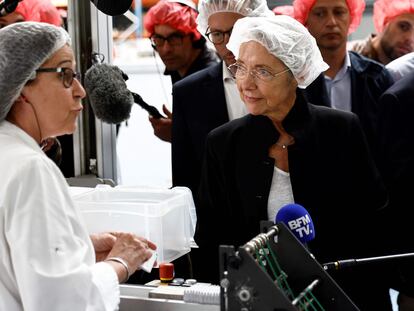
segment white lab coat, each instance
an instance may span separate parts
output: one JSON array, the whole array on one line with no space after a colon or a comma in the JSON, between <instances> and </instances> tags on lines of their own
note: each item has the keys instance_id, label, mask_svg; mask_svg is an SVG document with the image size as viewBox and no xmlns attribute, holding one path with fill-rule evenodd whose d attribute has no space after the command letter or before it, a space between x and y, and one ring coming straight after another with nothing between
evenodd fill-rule
<instances>
[{"instance_id":1,"label":"white lab coat","mask_svg":"<svg viewBox=\"0 0 414 311\"><path fill-rule=\"evenodd\" d=\"M39 310L43 311L74 310L117 310L119 302L119 287L116 273L111 266L104 262L96 264L93 247L80 215L70 196L67 183L58 168L43 152L32 137L16 126L6 121L0 121L0 304L0 311Z\"/></svg>"}]
</instances>

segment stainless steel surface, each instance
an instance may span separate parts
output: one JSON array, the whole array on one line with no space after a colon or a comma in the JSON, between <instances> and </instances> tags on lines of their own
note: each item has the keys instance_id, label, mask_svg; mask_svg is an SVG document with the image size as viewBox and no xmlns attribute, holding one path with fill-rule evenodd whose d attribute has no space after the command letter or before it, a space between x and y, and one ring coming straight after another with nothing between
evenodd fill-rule
<instances>
[{"instance_id":1,"label":"stainless steel surface","mask_svg":"<svg viewBox=\"0 0 414 311\"><path fill-rule=\"evenodd\" d=\"M134 285L120 285L121 296L120 311L139 311L143 310L148 311L219 311L221 306L215 305L208 305L189 303L180 300L148 298L149 292L155 288L153 287Z\"/></svg>"}]
</instances>

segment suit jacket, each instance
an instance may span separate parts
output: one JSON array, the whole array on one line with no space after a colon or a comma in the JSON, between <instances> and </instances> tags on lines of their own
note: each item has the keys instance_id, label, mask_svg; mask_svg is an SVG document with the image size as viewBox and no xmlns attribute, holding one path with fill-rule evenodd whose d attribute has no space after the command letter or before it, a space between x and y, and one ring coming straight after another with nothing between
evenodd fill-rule
<instances>
[{"instance_id":1,"label":"suit jacket","mask_svg":"<svg viewBox=\"0 0 414 311\"><path fill-rule=\"evenodd\" d=\"M414 96L414 72L398 81L383 94L380 99L379 130L380 143L379 148L379 168L390 194L390 208L386 216L388 232L386 236L388 241L389 253L399 253L414 252L414 245L412 235L412 211L413 207L412 198L414 171L414 126L413 122L414 110L413 100ZM398 290L414 297L414 269L411 260L398 262L396 275L401 275L400 281L396 286Z\"/></svg>"},{"instance_id":2,"label":"suit jacket","mask_svg":"<svg viewBox=\"0 0 414 311\"><path fill-rule=\"evenodd\" d=\"M361 55L350 51L349 53L351 65L350 71L351 75L351 98L352 106L351 111L358 115L370 146L374 152L376 151L377 139L376 131L378 127L378 105L379 97L393 84L393 80L390 74L384 66ZM326 88L324 74L322 73L313 83L306 88L305 95L309 102L316 105L320 105L328 107L332 107Z\"/></svg>"},{"instance_id":3,"label":"suit jacket","mask_svg":"<svg viewBox=\"0 0 414 311\"><path fill-rule=\"evenodd\" d=\"M370 251L376 252L373 243L376 231L371 227L379 213L387 203L387 193L369 152L365 137L356 114L308 104L298 91L297 101L283 123L283 127L295 138L295 144L288 147L288 155L290 175L295 203L301 204L309 211L315 226L316 238L308 244L311 250L320 263L345 258L356 258L373 255ZM218 267L217 262L219 245L232 245L239 246L247 242L258 234L260 221L267 219L267 203L273 174L274 160L268 156L269 147L277 141L279 135L268 117L249 115L230 122L212 131L208 136L198 203L198 224L196 241L200 247L200 254L193 264L200 280L218 281ZM350 290L361 290L354 283L358 279L346 277L341 285L348 285ZM388 293L385 289L384 298L389 300ZM364 289L363 296L368 292Z\"/></svg>"},{"instance_id":4,"label":"suit jacket","mask_svg":"<svg viewBox=\"0 0 414 311\"><path fill-rule=\"evenodd\" d=\"M393 199L401 203L403 208L411 200L412 196L410 192L412 190L414 171L414 122L413 124L414 108L413 102L414 96L414 73L412 73L398 81L383 94L380 99L379 129L380 139L380 155L379 168L389 189Z\"/></svg>"},{"instance_id":5,"label":"suit jacket","mask_svg":"<svg viewBox=\"0 0 414 311\"><path fill-rule=\"evenodd\" d=\"M222 63L217 64L207 68L189 76L174 84L173 89L173 112L172 135L172 177L174 186L185 186L190 188L195 195L199 183L202 160L204 152L205 139L211 130L229 121L222 77Z\"/></svg>"}]
</instances>

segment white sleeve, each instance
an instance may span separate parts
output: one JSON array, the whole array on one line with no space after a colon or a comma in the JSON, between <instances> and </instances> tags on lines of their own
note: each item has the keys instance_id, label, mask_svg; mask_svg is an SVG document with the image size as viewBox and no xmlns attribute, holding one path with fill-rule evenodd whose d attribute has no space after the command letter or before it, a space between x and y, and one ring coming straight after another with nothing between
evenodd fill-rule
<instances>
[{"instance_id":1,"label":"white sleeve","mask_svg":"<svg viewBox=\"0 0 414 311\"><path fill-rule=\"evenodd\" d=\"M50 310L58 311L63 310L109 310L117 310L119 303L119 288L116 274L110 265L103 263L95 264L95 258L93 248L88 234L68 192L68 187L62 175L47 159L37 159L22 165L9 185L10 189L7 194L8 213L5 218L5 233L10 249L12 266L22 305L25 311Z\"/></svg>"},{"instance_id":2,"label":"white sleeve","mask_svg":"<svg viewBox=\"0 0 414 311\"><path fill-rule=\"evenodd\" d=\"M105 310L117 310L120 302L120 292L119 288L118 277L113 267L108 264L104 262L100 262L95 264L92 268L92 280L95 285L99 291L99 294L103 297L107 297L106 301L104 301L105 305Z\"/></svg>"}]
</instances>

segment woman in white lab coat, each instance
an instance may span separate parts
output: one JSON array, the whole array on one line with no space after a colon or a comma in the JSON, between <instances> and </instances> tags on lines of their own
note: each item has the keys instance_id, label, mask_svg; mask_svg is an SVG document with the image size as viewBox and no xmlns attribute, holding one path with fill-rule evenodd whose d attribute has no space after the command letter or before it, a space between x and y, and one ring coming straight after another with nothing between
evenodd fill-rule
<instances>
[{"instance_id":1,"label":"woman in white lab coat","mask_svg":"<svg viewBox=\"0 0 414 311\"><path fill-rule=\"evenodd\" d=\"M156 249L154 244L142 238L126 233L101 234L90 238L69 194L65 179L57 167L42 151L41 144L47 137L74 133L77 118L82 110L81 99L85 97L85 92L78 79L78 75L75 71L75 61L68 33L62 28L42 23L24 22L8 26L0 30L0 175L2 179L0 185L0 310L116 310L120 301L118 284L123 281L151 256L151 249Z\"/></svg>"}]
</instances>

